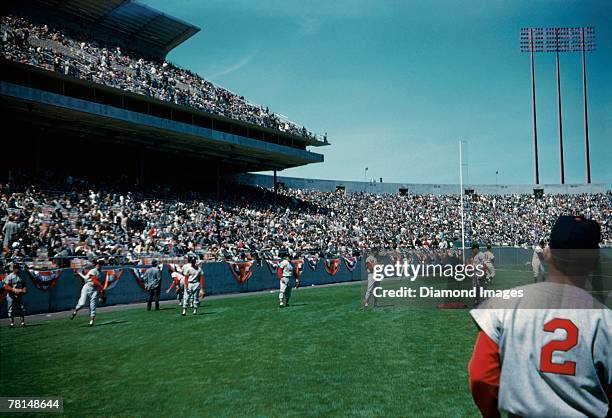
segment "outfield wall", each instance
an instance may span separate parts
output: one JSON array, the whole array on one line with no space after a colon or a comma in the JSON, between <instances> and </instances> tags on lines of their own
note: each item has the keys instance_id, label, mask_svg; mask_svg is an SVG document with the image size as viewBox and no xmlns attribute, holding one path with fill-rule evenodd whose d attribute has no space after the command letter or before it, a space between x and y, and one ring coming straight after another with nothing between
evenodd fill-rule
<instances>
[{"instance_id":1,"label":"outfield wall","mask_svg":"<svg viewBox=\"0 0 612 418\"><path fill-rule=\"evenodd\" d=\"M344 187L347 192L363 192L381 194L397 194L400 189L406 189L408 194L419 195L454 195L460 193L460 188L458 184L431 184L397 183L366 182L299 178L278 176L277 181L282 183L288 188L317 190L326 192L335 191L338 186ZM567 194L604 193L612 188L608 184L570 184L512 185L495 185L487 184L477 185L465 185L465 189L473 189L477 194L486 195L529 194L534 193L534 188L543 189L545 194ZM268 188L273 188L274 184L273 176L248 173L234 176L237 183Z\"/></svg>"},{"instance_id":2,"label":"outfield wall","mask_svg":"<svg viewBox=\"0 0 612 418\"><path fill-rule=\"evenodd\" d=\"M204 287L207 295L251 292L279 288L279 280L276 272L271 273L268 267L264 265L255 267L252 276L242 284L237 282L230 270L228 263L222 262L204 263L202 268L205 278ZM79 297L81 288L81 280L77 278L72 269L65 269L61 274L56 284L46 292L35 287L30 278L26 279L28 289L24 301L27 314L34 314L61 311L73 309ZM355 281L361 280L362 264L358 263L355 269L351 273L342 260L340 268L334 277L328 274L323 265L323 260L319 260L317 267L314 271L305 264L300 280L302 286L306 286ZM107 291L107 302L104 306L141 302L145 302L148 295L139 285L129 265L124 271L115 287ZM162 287L161 300L176 299L176 292L164 293L171 283L170 272L165 266L162 273ZM5 299L0 305L0 318L7 317L7 303ZM271 299L271 303L276 303L276 293Z\"/></svg>"}]
</instances>

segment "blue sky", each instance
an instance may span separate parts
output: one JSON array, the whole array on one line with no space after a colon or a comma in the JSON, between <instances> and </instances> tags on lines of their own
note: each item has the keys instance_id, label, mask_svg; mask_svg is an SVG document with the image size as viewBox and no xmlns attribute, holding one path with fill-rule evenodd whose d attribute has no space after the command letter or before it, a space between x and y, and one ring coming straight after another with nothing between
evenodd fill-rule
<instances>
[{"instance_id":1,"label":"blue sky","mask_svg":"<svg viewBox=\"0 0 612 418\"><path fill-rule=\"evenodd\" d=\"M363 181L365 167L369 167L368 176L388 182L458 183L458 139L467 140L467 176L470 183L495 183L495 171L499 171L499 183L529 183L533 182L532 121L529 56L519 51L519 28L530 26L595 26L597 50L587 55L589 122L593 182L612 184L612 1L576 0L370 1L362 0L148 0L144 3L201 27L202 31L170 53L168 59L303 125L319 133L327 132L332 146L317 149L325 155L325 163L281 171L280 175ZM561 56L561 65L566 182L584 183L585 172L581 61L579 52ZM553 54L536 55L536 69L540 178L541 183L559 183L559 169L555 64Z\"/></svg>"}]
</instances>

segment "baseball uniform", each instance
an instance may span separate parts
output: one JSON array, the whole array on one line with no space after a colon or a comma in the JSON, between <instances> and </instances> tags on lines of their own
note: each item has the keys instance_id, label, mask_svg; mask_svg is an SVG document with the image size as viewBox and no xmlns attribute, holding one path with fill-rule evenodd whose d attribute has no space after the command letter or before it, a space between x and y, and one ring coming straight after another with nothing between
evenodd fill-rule
<instances>
[{"instance_id":1,"label":"baseball uniform","mask_svg":"<svg viewBox=\"0 0 612 418\"><path fill-rule=\"evenodd\" d=\"M495 276L495 267L494 265L495 257L492 251L488 250L484 253L485 259L485 264L487 268L487 270L486 277L489 282L493 280Z\"/></svg>"},{"instance_id":2,"label":"baseball uniform","mask_svg":"<svg viewBox=\"0 0 612 418\"><path fill-rule=\"evenodd\" d=\"M364 303L367 307L370 297L372 297L375 287L379 285L379 281L374 280L373 274L373 270L374 266L378 263L377 259L373 255L369 255L366 259L366 265L368 274L367 277L367 286L366 291L364 297ZM376 303L376 298L374 298L374 302Z\"/></svg>"},{"instance_id":3,"label":"baseball uniform","mask_svg":"<svg viewBox=\"0 0 612 418\"><path fill-rule=\"evenodd\" d=\"M545 273L545 269L543 261L544 253L543 248L539 245L534 246L534 252L532 258L532 268L533 272L534 282L539 282L543 281Z\"/></svg>"},{"instance_id":4,"label":"baseball uniform","mask_svg":"<svg viewBox=\"0 0 612 418\"><path fill-rule=\"evenodd\" d=\"M8 308L8 314L9 318L15 318L15 311L18 311L20 317L25 316L25 309L23 301L24 292L16 293L14 291L15 289L26 290L26 282L19 274L11 273L4 279L4 288L7 293L6 296Z\"/></svg>"},{"instance_id":5,"label":"baseball uniform","mask_svg":"<svg viewBox=\"0 0 612 418\"><path fill-rule=\"evenodd\" d=\"M281 271L279 299L280 304L283 305L283 304L288 305L291 296L293 285L293 274L294 266L289 260L285 259L279 263L279 268Z\"/></svg>"},{"instance_id":6,"label":"baseball uniform","mask_svg":"<svg viewBox=\"0 0 612 418\"><path fill-rule=\"evenodd\" d=\"M96 315L96 311L98 300L98 291L102 289L102 273L95 268L93 268L83 277L85 282L81 290L80 297L74 311L77 312L84 307L88 298L90 303L90 317L94 318Z\"/></svg>"},{"instance_id":7,"label":"baseball uniform","mask_svg":"<svg viewBox=\"0 0 612 418\"><path fill-rule=\"evenodd\" d=\"M604 417L608 414L612 382L612 311L596 301L583 289L565 284L544 282L516 288L524 290L524 297L501 302L484 302L492 309L475 309L470 312L481 331L470 364L470 377L474 399L485 416L491 415L498 410L508 414L526 417Z\"/></svg>"},{"instance_id":8,"label":"baseball uniform","mask_svg":"<svg viewBox=\"0 0 612 418\"><path fill-rule=\"evenodd\" d=\"M183 299L183 308L186 309L191 303L194 309L199 307L200 302L198 293L203 286L203 276L200 269L195 268L191 263L186 263L181 270L184 277L185 289L185 293Z\"/></svg>"}]
</instances>

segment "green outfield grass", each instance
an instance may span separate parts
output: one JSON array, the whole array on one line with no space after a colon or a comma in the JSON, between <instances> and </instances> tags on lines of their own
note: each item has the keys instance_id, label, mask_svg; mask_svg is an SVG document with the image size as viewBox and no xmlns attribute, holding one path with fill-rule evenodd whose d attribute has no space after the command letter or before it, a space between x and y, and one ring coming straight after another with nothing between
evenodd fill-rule
<instances>
[{"instance_id":1,"label":"green outfield grass","mask_svg":"<svg viewBox=\"0 0 612 418\"><path fill-rule=\"evenodd\" d=\"M5 324L0 331L0 392L2 396L64 396L65 414L72 416L370 416L428 416L445 417L478 416L468 388L467 365L477 332L466 310L380 309L365 311L360 308L362 283L332 287L300 289L294 293L293 306L281 310L277 308L277 294L262 294L206 301L197 317L180 317L178 308L166 304L160 312L147 312L141 309L100 313L96 328L88 329L86 312L73 321L67 319L49 321L23 329L8 330Z\"/></svg>"}]
</instances>

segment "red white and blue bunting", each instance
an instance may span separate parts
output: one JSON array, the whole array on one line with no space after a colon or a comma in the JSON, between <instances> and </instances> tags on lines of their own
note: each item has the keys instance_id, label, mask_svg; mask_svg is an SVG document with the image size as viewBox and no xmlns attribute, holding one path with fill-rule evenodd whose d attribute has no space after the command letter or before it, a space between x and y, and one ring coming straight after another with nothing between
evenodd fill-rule
<instances>
[{"instance_id":1,"label":"red white and blue bunting","mask_svg":"<svg viewBox=\"0 0 612 418\"><path fill-rule=\"evenodd\" d=\"M317 256L306 256L306 262L312 271L316 271L319 260L319 257Z\"/></svg>"},{"instance_id":2,"label":"red white and blue bunting","mask_svg":"<svg viewBox=\"0 0 612 418\"><path fill-rule=\"evenodd\" d=\"M295 279L299 279L302 273L303 269L304 260L302 259L294 259L296 260L291 260L291 262L294 268L293 271L293 275Z\"/></svg>"},{"instance_id":3,"label":"red white and blue bunting","mask_svg":"<svg viewBox=\"0 0 612 418\"><path fill-rule=\"evenodd\" d=\"M350 272L354 271L357 265L358 259L357 257L343 257L344 262L349 272Z\"/></svg>"},{"instance_id":4,"label":"red white and blue bunting","mask_svg":"<svg viewBox=\"0 0 612 418\"><path fill-rule=\"evenodd\" d=\"M254 270L254 261L243 261L235 262L227 261L228 265L232 274L237 282L241 284L247 281L251 276Z\"/></svg>"},{"instance_id":5,"label":"red white and blue bunting","mask_svg":"<svg viewBox=\"0 0 612 418\"><path fill-rule=\"evenodd\" d=\"M335 259L328 259L324 260L324 265L325 269L329 275L334 276L336 275L340 268L341 259L337 258Z\"/></svg>"},{"instance_id":6,"label":"red white and blue bunting","mask_svg":"<svg viewBox=\"0 0 612 418\"><path fill-rule=\"evenodd\" d=\"M43 291L47 291L51 288L56 284L58 279L61 274L62 270L58 269L58 270L37 271L35 270L25 270L28 275L36 288Z\"/></svg>"},{"instance_id":7,"label":"red white and blue bunting","mask_svg":"<svg viewBox=\"0 0 612 418\"><path fill-rule=\"evenodd\" d=\"M270 273L270 274L274 275L277 274L281 259L267 259L266 258L265 263Z\"/></svg>"}]
</instances>

